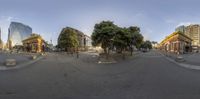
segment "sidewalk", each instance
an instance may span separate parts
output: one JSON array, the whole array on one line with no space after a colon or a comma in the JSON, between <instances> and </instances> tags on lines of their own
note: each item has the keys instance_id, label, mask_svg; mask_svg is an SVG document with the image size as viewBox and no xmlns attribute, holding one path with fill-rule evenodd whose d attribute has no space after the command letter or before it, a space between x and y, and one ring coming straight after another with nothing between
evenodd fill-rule
<instances>
[{"instance_id":1,"label":"sidewalk","mask_svg":"<svg viewBox=\"0 0 200 99\"><path fill-rule=\"evenodd\" d=\"M167 53L162 51L158 51L161 52L159 53L166 57L166 59L167 59L172 62L180 66L191 69L200 70L200 53L191 53L178 55L171 53ZM182 61L176 61L177 59L177 57L180 57L184 60Z\"/></svg>"},{"instance_id":2,"label":"sidewalk","mask_svg":"<svg viewBox=\"0 0 200 99\"><path fill-rule=\"evenodd\" d=\"M15 69L19 68L24 67L31 64L36 62L42 59L43 57L43 56L39 54L33 53L29 54L31 53L10 53L0 52L0 70L6 70ZM14 66L5 66L5 63L6 59L15 59L16 61L16 65ZM33 55L36 56L36 59L33 59Z\"/></svg>"},{"instance_id":3,"label":"sidewalk","mask_svg":"<svg viewBox=\"0 0 200 99\"><path fill-rule=\"evenodd\" d=\"M184 55L182 55L185 60L186 60L185 63L190 64L196 65L200 66L200 53L194 53L190 54L186 55L188 54Z\"/></svg>"}]
</instances>

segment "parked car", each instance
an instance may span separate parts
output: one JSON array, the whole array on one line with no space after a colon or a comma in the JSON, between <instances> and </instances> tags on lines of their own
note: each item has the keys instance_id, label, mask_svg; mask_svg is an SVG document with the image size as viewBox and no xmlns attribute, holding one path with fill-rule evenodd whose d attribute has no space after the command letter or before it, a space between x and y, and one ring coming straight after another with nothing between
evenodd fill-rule
<instances>
[{"instance_id":1,"label":"parked car","mask_svg":"<svg viewBox=\"0 0 200 99\"><path fill-rule=\"evenodd\" d=\"M141 51L145 53L146 52L149 50L145 48L142 48Z\"/></svg>"}]
</instances>

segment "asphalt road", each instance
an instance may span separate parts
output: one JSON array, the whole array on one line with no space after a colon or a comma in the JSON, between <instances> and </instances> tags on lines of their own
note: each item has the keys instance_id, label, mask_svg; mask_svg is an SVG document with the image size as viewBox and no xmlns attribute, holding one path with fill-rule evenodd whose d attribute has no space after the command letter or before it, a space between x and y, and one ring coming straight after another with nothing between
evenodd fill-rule
<instances>
[{"instance_id":1,"label":"asphalt road","mask_svg":"<svg viewBox=\"0 0 200 99\"><path fill-rule=\"evenodd\" d=\"M15 70L5 71L0 71L0 99L200 99L200 71L186 69L170 62L163 57L155 51L151 51L151 52L139 54L139 55L131 60L127 60L116 64L98 64L94 63L96 60L98 58L92 55L82 54L79 59L69 55L61 54L50 54L44 59L30 66Z\"/></svg>"}]
</instances>

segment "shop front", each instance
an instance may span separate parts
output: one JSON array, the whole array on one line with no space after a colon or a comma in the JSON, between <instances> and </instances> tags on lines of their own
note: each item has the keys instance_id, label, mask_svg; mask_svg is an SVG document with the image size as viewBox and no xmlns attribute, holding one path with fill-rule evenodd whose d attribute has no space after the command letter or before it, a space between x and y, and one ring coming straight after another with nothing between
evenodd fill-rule
<instances>
[{"instance_id":1,"label":"shop front","mask_svg":"<svg viewBox=\"0 0 200 99\"><path fill-rule=\"evenodd\" d=\"M165 38L160 44L160 49L165 51L168 52L176 53L177 54L181 54L185 53L190 52L192 51L192 47L191 45L192 39L188 37L180 32L175 32Z\"/></svg>"},{"instance_id":2,"label":"shop front","mask_svg":"<svg viewBox=\"0 0 200 99\"><path fill-rule=\"evenodd\" d=\"M45 43L41 36L37 34L32 34L30 37L22 41L23 42L24 50L28 52L39 53L40 52L44 52L45 48Z\"/></svg>"}]
</instances>

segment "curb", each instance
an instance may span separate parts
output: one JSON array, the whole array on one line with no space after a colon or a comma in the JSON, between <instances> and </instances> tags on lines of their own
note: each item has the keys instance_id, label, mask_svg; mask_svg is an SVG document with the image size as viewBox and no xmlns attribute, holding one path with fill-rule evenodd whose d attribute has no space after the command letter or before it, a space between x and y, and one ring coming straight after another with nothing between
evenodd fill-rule
<instances>
[{"instance_id":1,"label":"curb","mask_svg":"<svg viewBox=\"0 0 200 99\"><path fill-rule=\"evenodd\" d=\"M22 64L17 65L13 67L0 66L0 71L10 70L22 68L37 62L38 61L44 58L45 57L41 56L36 59L28 62L26 62Z\"/></svg>"},{"instance_id":2,"label":"curb","mask_svg":"<svg viewBox=\"0 0 200 99\"><path fill-rule=\"evenodd\" d=\"M163 56L169 61L175 64L188 69L196 70L200 70L200 66L196 65L194 65L183 63L176 62L176 61L172 59L167 57L163 54L160 52L159 53Z\"/></svg>"}]
</instances>

